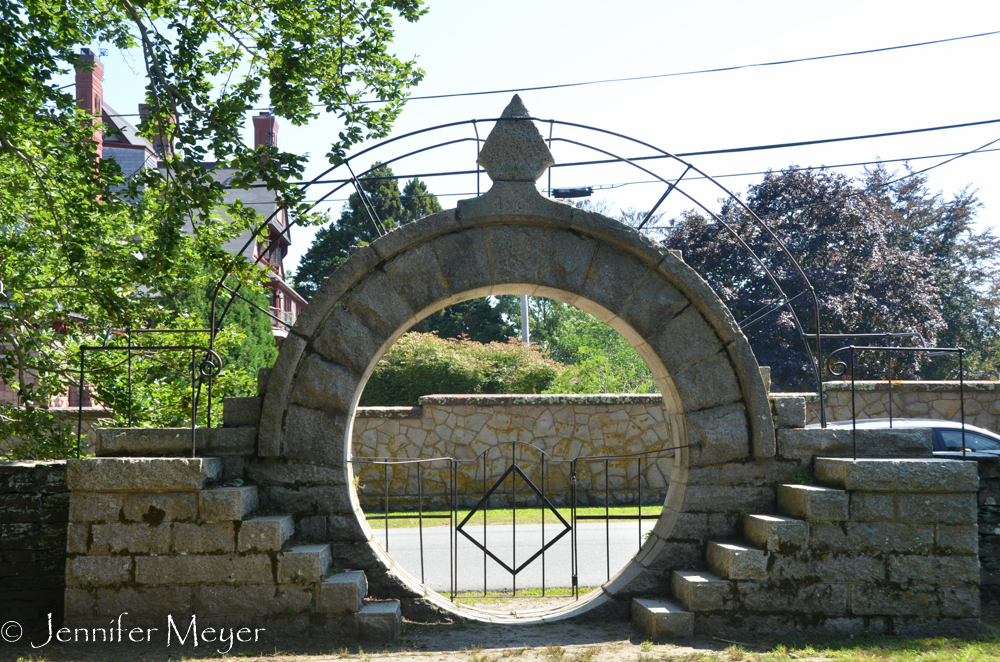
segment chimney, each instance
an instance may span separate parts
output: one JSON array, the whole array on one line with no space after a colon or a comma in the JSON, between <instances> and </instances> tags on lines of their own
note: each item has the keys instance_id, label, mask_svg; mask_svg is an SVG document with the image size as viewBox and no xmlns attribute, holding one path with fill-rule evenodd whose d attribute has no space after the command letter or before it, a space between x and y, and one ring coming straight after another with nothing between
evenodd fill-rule
<instances>
[{"instance_id":1,"label":"chimney","mask_svg":"<svg viewBox=\"0 0 1000 662\"><path fill-rule=\"evenodd\" d=\"M172 144L170 136L157 133L150 139L157 156L161 158L164 156L172 153ZM149 104L142 103L138 105L139 113L142 121L145 122L149 120L150 113ZM175 121L175 116L171 115L168 122L173 125ZM163 127L153 127L155 130Z\"/></svg>"},{"instance_id":2,"label":"chimney","mask_svg":"<svg viewBox=\"0 0 1000 662\"><path fill-rule=\"evenodd\" d=\"M103 135L99 127L102 120L103 87L102 83L104 68L97 55L87 48L83 48L76 67L76 91L78 107L84 110L93 117L93 123L95 127L93 138L97 145L97 154L99 159L103 154Z\"/></svg>"},{"instance_id":3,"label":"chimney","mask_svg":"<svg viewBox=\"0 0 1000 662\"><path fill-rule=\"evenodd\" d=\"M263 111L257 116L253 116L254 132L254 145L255 149L263 145L276 147L277 143L277 135L278 127L277 118L267 111Z\"/></svg>"}]
</instances>

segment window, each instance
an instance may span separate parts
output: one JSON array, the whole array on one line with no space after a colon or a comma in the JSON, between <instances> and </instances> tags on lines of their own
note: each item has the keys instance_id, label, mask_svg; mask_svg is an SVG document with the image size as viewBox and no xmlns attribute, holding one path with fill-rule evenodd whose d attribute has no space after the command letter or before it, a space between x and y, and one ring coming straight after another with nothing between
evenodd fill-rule
<instances>
[{"instance_id":1,"label":"window","mask_svg":"<svg viewBox=\"0 0 1000 662\"><path fill-rule=\"evenodd\" d=\"M1000 451L1000 441L966 430L965 435L965 446L967 450L974 451ZM958 429L950 429L946 430L937 430L944 445L944 450L951 451L962 451L962 430Z\"/></svg>"}]
</instances>

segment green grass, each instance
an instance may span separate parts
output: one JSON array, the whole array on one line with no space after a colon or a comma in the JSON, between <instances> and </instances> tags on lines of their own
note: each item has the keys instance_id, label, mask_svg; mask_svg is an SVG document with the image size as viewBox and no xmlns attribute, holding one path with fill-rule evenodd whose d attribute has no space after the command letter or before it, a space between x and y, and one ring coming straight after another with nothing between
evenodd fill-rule
<instances>
[{"instance_id":1,"label":"green grass","mask_svg":"<svg viewBox=\"0 0 1000 662\"><path fill-rule=\"evenodd\" d=\"M455 602L483 604L502 605L511 600L519 600L523 598L569 598L573 596L573 588L547 588L543 596L541 588L531 588L529 589L518 589L516 596L510 591L502 591L490 593L485 596L479 591L460 592L454 597ZM593 591L595 587L580 587L578 593L582 596Z\"/></svg>"},{"instance_id":2,"label":"green grass","mask_svg":"<svg viewBox=\"0 0 1000 662\"><path fill-rule=\"evenodd\" d=\"M516 513L517 524L541 524L544 515L546 525L551 524L561 526L558 519L547 509L518 507ZM390 516L409 516L402 519L389 519L388 524L389 528L416 528L419 524L419 518L412 511L389 511ZM514 511L510 509L492 509L488 511L487 525L509 525L514 523ZM429 519L425 516L449 515L449 511L424 511L425 518L422 524L426 527L448 525L449 519ZM376 510L370 511L366 510L365 514L371 526L376 529L385 527L384 513ZM639 507L628 506L626 507L611 507L608 511L610 515L638 517ZM602 507L577 508L577 516L605 515L606 510ZM643 518L654 515L658 517L662 510L661 506L643 506L642 511ZM483 510L476 513L465 526L483 525ZM559 512L567 522L571 522L571 510L567 508L558 508ZM459 523L469 514L470 509L459 509L458 514ZM612 520L619 522L630 520ZM598 520L587 520L592 523ZM650 524L656 521L651 519Z\"/></svg>"}]
</instances>

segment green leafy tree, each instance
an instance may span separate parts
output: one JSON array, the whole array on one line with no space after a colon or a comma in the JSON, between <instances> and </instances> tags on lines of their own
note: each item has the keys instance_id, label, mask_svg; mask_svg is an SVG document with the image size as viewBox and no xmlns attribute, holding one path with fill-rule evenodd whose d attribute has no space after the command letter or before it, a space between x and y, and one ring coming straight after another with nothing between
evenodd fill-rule
<instances>
[{"instance_id":1,"label":"green leafy tree","mask_svg":"<svg viewBox=\"0 0 1000 662\"><path fill-rule=\"evenodd\" d=\"M406 185L402 196L391 168L375 164L371 172L361 178L360 183L365 199L357 192L351 194L338 220L319 230L313 242L302 258L294 278L295 288L307 299L318 290L324 279L348 258L352 247L367 245L382 233L442 209L436 197L428 193L426 184L418 179L412 179Z\"/></svg>"},{"instance_id":2,"label":"green leafy tree","mask_svg":"<svg viewBox=\"0 0 1000 662\"><path fill-rule=\"evenodd\" d=\"M47 408L50 399L75 381L79 344L100 344L109 328L137 328L165 317L158 295L176 290L205 264L251 290L261 291L267 274L224 249L225 243L265 221L238 201L224 206L225 190L203 163L214 162L236 171L228 186L239 188L263 182L296 221L310 221L300 188L290 184L303 172L304 157L269 147L254 149L243 143L242 132L249 110L265 102L277 116L299 126L317 116L316 104L340 118L342 129L326 155L336 165L358 141L386 136L404 104L407 89L424 75L412 61L399 60L389 52L394 17L414 22L423 12L420 0L370 0L251 4L229 0L97 3L75 0L0 0L0 197L0 379L17 390L20 405L0 410L0 439L62 439L63 427ZM146 72L146 100L151 112L137 127L148 138L163 134L173 149L164 153L162 165L125 178L114 160L98 159L93 136L95 119L76 107L73 91L62 90L58 77L80 66L75 48L93 42L136 53ZM373 95L386 103L362 103Z\"/></svg>"},{"instance_id":3,"label":"green leafy tree","mask_svg":"<svg viewBox=\"0 0 1000 662\"><path fill-rule=\"evenodd\" d=\"M495 304L487 297L482 297L452 305L420 321L413 327L413 331L427 333L435 332L443 338L462 338L482 343L501 342L517 334L516 329L505 317L500 306Z\"/></svg>"}]
</instances>

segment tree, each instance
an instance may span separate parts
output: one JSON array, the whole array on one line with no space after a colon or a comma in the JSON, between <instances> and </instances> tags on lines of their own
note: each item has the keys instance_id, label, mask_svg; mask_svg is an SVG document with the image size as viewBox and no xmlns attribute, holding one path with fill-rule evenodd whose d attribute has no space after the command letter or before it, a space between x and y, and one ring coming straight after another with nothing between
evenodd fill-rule
<instances>
[{"instance_id":1,"label":"tree","mask_svg":"<svg viewBox=\"0 0 1000 662\"><path fill-rule=\"evenodd\" d=\"M74 382L80 344L99 344L109 328L141 327L165 317L158 295L175 290L204 268L230 274L232 281L260 292L267 275L224 249L225 242L265 221L239 202L223 207L224 189L204 163L215 162L237 171L229 186L243 188L262 182L297 221L310 221L301 188L291 184L303 171L304 157L264 146L257 150L244 145L241 134L248 110L265 101L277 116L300 126L318 115L314 103L341 118L342 130L326 156L336 165L357 142L386 135L401 110L407 89L423 77L412 61L401 61L389 53L394 15L413 22L423 13L420 0L376 0L244 3L233 0L178 0L133 4L132 0L98 3L75 0L0 0L0 193L4 203L0 208L0 379L18 389L19 407L0 410L0 440L12 437L35 439L60 432L60 426L47 410L48 400ZM100 120L77 109L73 92L60 89L55 78L81 65L75 47L92 42L137 51L147 73L146 98L151 113L137 127L145 137L164 136L171 149L164 151L162 165L125 178L115 161L99 159L93 137ZM363 103L373 95L386 103Z\"/></svg>"},{"instance_id":2,"label":"tree","mask_svg":"<svg viewBox=\"0 0 1000 662\"><path fill-rule=\"evenodd\" d=\"M436 333L443 338L464 338L478 343L502 342L517 334L516 329L504 316L500 306L494 304L489 297L482 297L454 304L435 313L414 325L412 331L426 333Z\"/></svg>"},{"instance_id":3,"label":"tree","mask_svg":"<svg viewBox=\"0 0 1000 662\"><path fill-rule=\"evenodd\" d=\"M402 196L391 168L376 163L369 174L361 178L361 189L365 194L368 206L357 192L351 194L338 220L319 230L313 242L303 257L294 277L295 287L304 297L309 298L317 291L326 277L349 257L352 247L366 245L379 236L382 230L389 231L403 224L442 210L436 196L429 194L425 183L415 178L407 183Z\"/></svg>"},{"instance_id":4,"label":"tree","mask_svg":"<svg viewBox=\"0 0 1000 662\"><path fill-rule=\"evenodd\" d=\"M745 203L774 230L800 264L818 294L823 333L857 333L895 331L920 331L932 344L946 327L932 258L899 242L893 191L872 187L873 180L859 182L827 170L791 170L767 173L762 182L750 187ZM718 223L690 211L671 223L681 228L669 234L663 243L684 253L684 260L705 277L737 318L744 323L779 300L777 292L746 250ZM743 326L760 365L770 365L775 384L789 388L812 388L814 379L791 315L782 307L757 323ZM728 200L719 214L763 260L790 298L805 291L792 266L742 208ZM914 354L894 358L895 377L914 377L922 359ZM815 332L811 302L802 295L792 305L808 332ZM883 358L861 357L871 376L885 377ZM832 340L823 349L828 352L836 347Z\"/></svg>"}]
</instances>

